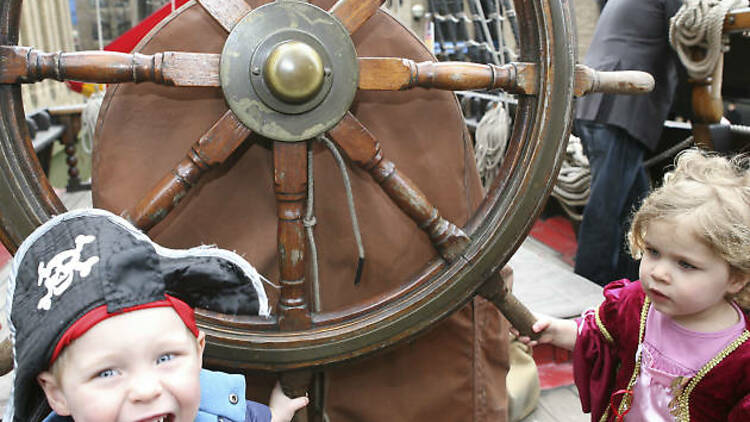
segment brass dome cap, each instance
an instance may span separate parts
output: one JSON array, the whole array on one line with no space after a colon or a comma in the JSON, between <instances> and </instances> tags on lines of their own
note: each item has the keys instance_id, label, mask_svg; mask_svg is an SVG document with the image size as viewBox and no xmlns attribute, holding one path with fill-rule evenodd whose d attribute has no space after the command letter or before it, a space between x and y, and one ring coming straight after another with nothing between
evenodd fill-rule
<instances>
[{"instance_id":1,"label":"brass dome cap","mask_svg":"<svg viewBox=\"0 0 750 422\"><path fill-rule=\"evenodd\" d=\"M267 86L276 97L283 101L298 104L309 100L317 94L323 85L324 77L323 61L317 51L307 44L299 41L289 41L276 46L269 55L264 66L263 78Z\"/></svg>"}]
</instances>

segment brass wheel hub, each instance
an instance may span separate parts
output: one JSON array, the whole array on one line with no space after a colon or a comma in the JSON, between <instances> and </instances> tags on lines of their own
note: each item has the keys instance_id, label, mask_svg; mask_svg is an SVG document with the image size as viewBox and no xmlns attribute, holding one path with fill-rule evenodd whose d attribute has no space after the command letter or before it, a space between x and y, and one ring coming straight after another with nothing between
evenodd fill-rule
<instances>
[{"instance_id":1,"label":"brass wheel hub","mask_svg":"<svg viewBox=\"0 0 750 422\"><path fill-rule=\"evenodd\" d=\"M277 141L298 142L313 138L334 126L348 110L354 98L358 82L358 71L356 52L347 30L336 18L318 7L305 2L285 1L269 3L253 10L238 23L229 35L221 56L220 79L226 101L239 120L256 133Z\"/></svg>"},{"instance_id":2,"label":"brass wheel hub","mask_svg":"<svg viewBox=\"0 0 750 422\"><path fill-rule=\"evenodd\" d=\"M320 90L323 84L324 76L323 62L319 54L307 44L299 41L287 41L274 48L265 63L263 74L265 83L276 97L286 102L296 104L303 103L314 97Z\"/></svg>"}]
</instances>

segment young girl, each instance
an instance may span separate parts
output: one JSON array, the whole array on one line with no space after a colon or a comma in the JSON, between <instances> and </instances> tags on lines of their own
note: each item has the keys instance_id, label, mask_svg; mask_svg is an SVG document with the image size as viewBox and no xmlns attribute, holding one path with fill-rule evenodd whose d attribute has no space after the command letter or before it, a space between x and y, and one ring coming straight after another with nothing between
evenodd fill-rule
<instances>
[{"instance_id":1,"label":"young girl","mask_svg":"<svg viewBox=\"0 0 750 422\"><path fill-rule=\"evenodd\" d=\"M741 308L749 305L747 284L750 279L750 174L748 157L729 159L691 150L679 155L675 170L666 176L664 185L650 194L634 217L629 239L632 256L640 259L640 281L618 280L604 288L604 302L595 310L588 310L578 321L562 320L541 316L532 329L542 333L539 343L550 343L574 351L574 370L583 410L592 413L592 421L750 421L750 323Z\"/></svg>"}]
</instances>

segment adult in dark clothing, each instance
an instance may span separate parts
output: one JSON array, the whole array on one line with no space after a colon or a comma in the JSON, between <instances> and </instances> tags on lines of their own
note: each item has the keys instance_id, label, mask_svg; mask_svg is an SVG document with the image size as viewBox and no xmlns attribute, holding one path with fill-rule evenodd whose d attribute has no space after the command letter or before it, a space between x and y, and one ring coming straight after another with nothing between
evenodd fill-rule
<instances>
[{"instance_id":1,"label":"adult in dark clothing","mask_svg":"<svg viewBox=\"0 0 750 422\"><path fill-rule=\"evenodd\" d=\"M602 285L619 278L637 279L637 265L625 251L625 235L630 214L650 189L649 181L643 166L643 154L656 148L664 122L672 103L678 78L677 71L679 60L668 42L669 20L681 6L681 0L609 0L600 17L584 62L597 70L639 70L649 72L655 79L655 89L647 95L627 95L595 94L578 99L574 132L581 138L592 172L591 193L580 227L575 272Z\"/></svg>"}]
</instances>

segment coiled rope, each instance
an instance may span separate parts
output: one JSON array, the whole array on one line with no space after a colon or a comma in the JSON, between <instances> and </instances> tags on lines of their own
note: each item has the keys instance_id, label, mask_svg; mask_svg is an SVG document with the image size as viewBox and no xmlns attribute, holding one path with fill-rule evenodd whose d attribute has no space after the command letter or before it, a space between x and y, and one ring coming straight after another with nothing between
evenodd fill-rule
<instances>
[{"instance_id":1,"label":"coiled rope","mask_svg":"<svg viewBox=\"0 0 750 422\"><path fill-rule=\"evenodd\" d=\"M588 201L590 194L591 176L589 164L588 160L584 153L582 143L578 137L570 135L559 174L550 196L552 196L556 198L567 215L572 219L576 221L581 221L583 208Z\"/></svg>"},{"instance_id":2,"label":"coiled rope","mask_svg":"<svg viewBox=\"0 0 750 422\"><path fill-rule=\"evenodd\" d=\"M498 104L484 114L477 126L475 134L475 161L484 187L487 188L491 183L497 173L498 166L503 158L510 133L510 126L511 120L507 108L502 104Z\"/></svg>"},{"instance_id":3,"label":"coiled rope","mask_svg":"<svg viewBox=\"0 0 750 422\"><path fill-rule=\"evenodd\" d=\"M686 0L678 11L670 20L669 39L672 46L687 70L690 77L696 79L705 79L712 74L722 53L726 51L728 42L722 33L723 23L727 13L732 9L749 5L747 0ZM695 57L693 53L696 48L703 49L705 53L702 58Z\"/></svg>"}]
</instances>

